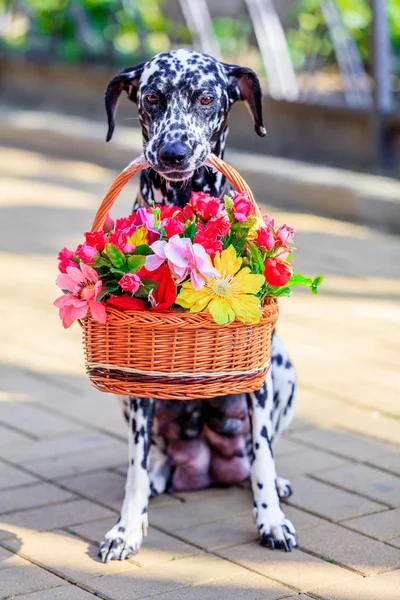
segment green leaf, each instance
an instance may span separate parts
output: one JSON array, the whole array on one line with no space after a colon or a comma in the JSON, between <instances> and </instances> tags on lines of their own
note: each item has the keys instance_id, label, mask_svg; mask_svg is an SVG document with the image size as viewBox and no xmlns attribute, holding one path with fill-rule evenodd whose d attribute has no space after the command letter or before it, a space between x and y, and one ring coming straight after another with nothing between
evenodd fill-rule
<instances>
[{"instance_id":1,"label":"green leaf","mask_svg":"<svg viewBox=\"0 0 400 600\"><path fill-rule=\"evenodd\" d=\"M152 251L149 246L145 244L141 244L135 248L135 250L133 253L133 255L139 255L146 256L151 254L153 252Z\"/></svg>"},{"instance_id":2,"label":"green leaf","mask_svg":"<svg viewBox=\"0 0 400 600\"><path fill-rule=\"evenodd\" d=\"M110 281L104 283L101 291L96 298L96 301L100 301L108 294L119 290L119 285L117 281Z\"/></svg>"},{"instance_id":3,"label":"green leaf","mask_svg":"<svg viewBox=\"0 0 400 600\"><path fill-rule=\"evenodd\" d=\"M114 266L124 272L126 272L126 259L124 253L118 248L114 245L109 243L106 246L106 252Z\"/></svg>"},{"instance_id":4,"label":"green leaf","mask_svg":"<svg viewBox=\"0 0 400 600\"><path fill-rule=\"evenodd\" d=\"M159 283L158 281L153 281L142 277L141 281L141 285L139 289L134 296L144 299L148 300L148 296L151 290L155 290L158 287Z\"/></svg>"},{"instance_id":5,"label":"green leaf","mask_svg":"<svg viewBox=\"0 0 400 600\"><path fill-rule=\"evenodd\" d=\"M253 226L256 222L256 219L253 217L248 220L244 222L235 222L231 227L231 231L235 233L236 232L243 231L241 230L248 232Z\"/></svg>"},{"instance_id":6,"label":"green leaf","mask_svg":"<svg viewBox=\"0 0 400 600\"><path fill-rule=\"evenodd\" d=\"M107 257L101 256L97 256L99 257L94 257L94 268L105 266L109 267L110 265L110 261Z\"/></svg>"},{"instance_id":7,"label":"green leaf","mask_svg":"<svg viewBox=\"0 0 400 600\"><path fill-rule=\"evenodd\" d=\"M264 263L262 255L258 247L252 242L248 242L248 254L250 262L251 271L259 274L264 272Z\"/></svg>"},{"instance_id":8,"label":"green leaf","mask_svg":"<svg viewBox=\"0 0 400 600\"><path fill-rule=\"evenodd\" d=\"M190 223L189 226L186 227L183 232L183 237L188 238L190 238L192 242L194 238L196 233L196 227L195 223Z\"/></svg>"},{"instance_id":9,"label":"green leaf","mask_svg":"<svg viewBox=\"0 0 400 600\"><path fill-rule=\"evenodd\" d=\"M231 198L227 195L225 195L224 198L224 202L225 208L228 214L232 213L231 212L232 205L233 203L232 198Z\"/></svg>"},{"instance_id":10,"label":"green leaf","mask_svg":"<svg viewBox=\"0 0 400 600\"><path fill-rule=\"evenodd\" d=\"M130 273L134 273L138 271L145 263L145 256L141 255L132 255L127 258L127 263L128 269Z\"/></svg>"}]
</instances>

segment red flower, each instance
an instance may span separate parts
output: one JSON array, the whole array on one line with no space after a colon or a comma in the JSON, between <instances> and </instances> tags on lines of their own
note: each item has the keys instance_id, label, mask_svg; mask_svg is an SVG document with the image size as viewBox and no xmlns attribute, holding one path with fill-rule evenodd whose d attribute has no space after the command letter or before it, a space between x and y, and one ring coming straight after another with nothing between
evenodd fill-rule
<instances>
[{"instance_id":1,"label":"red flower","mask_svg":"<svg viewBox=\"0 0 400 600\"><path fill-rule=\"evenodd\" d=\"M173 218L183 223L184 222L184 218L183 211L179 207L173 206L161 206L160 209L160 219L162 220L168 218Z\"/></svg>"},{"instance_id":2,"label":"red flower","mask_svg":"<svg viewBox=\"0 0 400 600\"><path fill-rule=\"evenodd\" d=\"M176 234L181 234L184 229L183 223L174 217L166 217L161 222L161 226L165 231L168 238L169 238Z\"/></svg>"},{"instance_id":3,"label":"red flower","mask_svg":"<svg viewBox=\"0 0 400 600\"><path fill-rule=\"evenodd\" d=\"M267 228L261 228L257 230L257 236L256 241L258 245L265 248L269 251L270 250L274 247L275 243L275 239L271 229L266 227Z\"/></svg>"},{"instance_id":4,"label":"red flower","mask_svg":"<svg viewBox=\"0 0 400 600\"><path fill-rule=\"evenodd\" d=\"M278 287L283 286L290 280L291 274L289 270L286 265L272 258L267 258L264 263L264 275L266 280L271 286Z\"/></svg>"},{"instance_id":5,"label":"red flower","mask_svg":"<svg viewBox=\"0 0 400 600\"><path fill-rule=\"evenodd\" d=\"M233 200L232 211L237 222L242 222L246 221L253 211L253 203L249 198L247 192L239 192L234 195Z\"/></svg>"},{"instance_id":6,"label":"red flower","mask_svg":"<svg viewBox=\"0 0 400 600\"><path fill-rule=\"evenodd\" d=\"M104 231L97 231L93 232L87 232L83 235L85 235L86 243L90 246L100 251L104 249L106 242Z\"/></svg>"},{"instance_id":7,"label":"red flower","mask_svg":"<svg viewBox=\"0 0 400 600\"><path fill-rule=\"evenodd\" d=\"M282 225L276 232L276 241L277 245L281 246L286 244L289 242L293 239L295 233L295 229L287 226L288 225Z\"/></svg>"},{"instance_id":8,"label":"red flower","mask_svg":"<svg viewBox=\"0 0 400 600\"><path fill-rule=\"evenodd\" d=\"M228 220L225 216L221 216L214 219L209 220L206 226L206 233L212 236L217 237L215 236L224 237L229 233L230 229L230 225Z\"/></svg>"},{"instance_id":9,"label":"red flower","mask_svg":"<svg viewBox=\"0 0 400 600\"><path fill-rule=\"evenodd\" d=\"M188 203L183 209L183 213L187 219L191 219L193 217L194 213L190 205Z\"/></svg>"},{"instance_id":10,"label":"red flower","mask_svg":"<svg viewBox=\"0 0 400 600\"><path fill-rule=\"evenodd\" d=\"M65 274L67 273L66 268L70 266L73 267L77 267L77 263L74 259L73 261L74 254L75 253L65 247L59 252L58 257L59 263L58 267L60 272Z\"/></svg>"},{"instance_id":11,"label":"red flower","mask_svg":"<svg viewBox=\"0 0 400 600\"><path fill-rule=\"evenodd\" d=\"M189 205L201 220L207 220L217 215L220 208L220 202L219 198L215 198L204 192L193 192L190 198Z\"/></svg>"},{"instance_id":12,"label":"red flower","mask_svg":"<svg viewBox=\"0 0 400 600\"><path fill-rule=\"evenodd\" d=\"M149 271L144 267L137 273L143 278L159 282L157 288L152 291L149 295L149 300L152 305L150 310L159 311L169 309L176 300L176 287L171 275L171 274L168 264L164 264L154 271Z\"/></svg>"},{"instance_id":13,"label":"red flower","mask_svg":"<svg viewBox=\"0 0 400 600\"><path fill-rule=\"evenodd\" d=\"M120 279L118 283L124 291L130 292L134 295L138 290L141 283L140 277L136 274L132 273L127 273Z\"/></svg>"},{"instance_id":14,"label":"red flower","mask_svg":"<svg viewBox=\"0 0 400 600\"><path fill-rule=\"evenodd\" d=\"M127 243L127 234L123 231L110 232L108 242L114 245L123 252L132 252L135 248L135 246Z\"/></svg>"},{"instance_id":15,"label":"red flower","mask_svg":"<svg viewBox=\"0 0 400 600\"><path fill-rule=\"evenodd\" d=\"M121 296L112 296L107 300L106 305L116 309L125 310L147 310L147 306L145 301L141 299L125 295Z\"/></svg>"},{"instance_id":16,"label":"red flower","mask_svg":"<svg viewBox=\"0 0 400 600\"><path fill-rule=\"evenodd\" d=\"M222 251L223 246L222 241L218 240L215 235L209 233L204 225L198 223L196 226L197 232L194 238L194 243L197 243L204 247L205 251L213 258L217 251Z\"/></svg>"},{"instance_id":17,"label":"red flower","mask_svg":"<svg viewBox=\"0 0 400 600\"><path fill-rule=\"evenodd\" d=\"M98 251L94 248L86 243L84 244L79 244L75 252L76 256L83 262L86 264L91 264L94 262L94 258L97 258L99 255Z\"/></svg>"},{"instance_id":18,"label":"red flower","mask_svg":"<svg viewBox=\"0 0 400 600\"><path fill-rule=\"evenodd\" d=\"M115 232L127 229L133 224L136 222L136 214L134 213L126 217L120 218L116 220L115 225Z\"/></svg>"}]
</instances>

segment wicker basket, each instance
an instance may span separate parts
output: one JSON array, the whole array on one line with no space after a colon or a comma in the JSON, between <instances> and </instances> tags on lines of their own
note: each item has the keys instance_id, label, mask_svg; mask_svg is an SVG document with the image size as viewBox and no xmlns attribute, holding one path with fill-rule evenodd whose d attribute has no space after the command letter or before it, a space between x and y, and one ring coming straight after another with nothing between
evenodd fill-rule
<instances>
[{"instance_id":1,"label":"wicker basket","mask_svg":"<svg viewBox=\"0 0 400 600\"><path fill-rule=\"evenodd\" d=\"M171 311L159 312L127 310L122 311L107 307L107 324L100 324L89 316L81 321L87 372L93 386L102 391L123 395L182 400L208 398L234 393L250 392L261 388L269 367L271 336L278 317L278 307L276 299L268 298L263 306L261 322L257 324L235 322L224 325L217 325L209 314ZM92 226L92 232L101 229L110 210L121 189L134 174L149 165L142 157L132 163L117 177L99 208ZM261 215L250 189L237 172L223 161L212 155L208 159L208 164L222 172L238 191L247 191L253 202L255 215Z\"/></svg>"}]
</instances>

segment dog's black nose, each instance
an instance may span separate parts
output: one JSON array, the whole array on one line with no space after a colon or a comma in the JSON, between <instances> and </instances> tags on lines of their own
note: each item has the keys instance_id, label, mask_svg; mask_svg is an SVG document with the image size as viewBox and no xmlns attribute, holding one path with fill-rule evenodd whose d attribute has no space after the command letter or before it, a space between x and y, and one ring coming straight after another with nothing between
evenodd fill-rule
<instances>
[{"instance_id":1,"label":"dog's black nose","mask_svg":"<svg viewBox=\"0 0 400 600\"><path fill-rule=\"evenodd\" d=\"M161 147L159 151L159 160L166 165L178 165L183 163L187 157L189 152L188 147L184 143L180 142L171 142L173 143L168 143Z\"/></svg>"}]
</instances>

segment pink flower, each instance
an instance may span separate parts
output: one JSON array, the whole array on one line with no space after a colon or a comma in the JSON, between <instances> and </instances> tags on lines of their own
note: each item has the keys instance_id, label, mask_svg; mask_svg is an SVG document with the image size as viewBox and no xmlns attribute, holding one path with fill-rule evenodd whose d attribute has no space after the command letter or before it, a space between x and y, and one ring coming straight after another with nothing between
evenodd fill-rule
<instances>
[{"instance_id":1,"label":"pink flower","mask_svg":"<svg viewBox=\"0 0 400 600\"><path fill-rule=\"evenodd\" d=\"M275 229L275 220L267 215L266 214L263 218L265 225L273 229Z\"/></svg>"},{"instance_id":2,"label":"pink flower","mask_svg":"<svg viewBox=\"0 0 400 600\"><path fill-rule=\"evenodd\" d=\"M276 232L276 241L277 245L281 246L286 244L292 240L294 236L295 232L295 228L291 228L286 225L282 225Z\"/></svg>"},{"instance_id":3,"label":"pink flower","mask_svg":"<svg viewBox=\"0 0 400 600\"><path fill-rule=\"evenodd\" d=\"M85 235L86 243L87 244L92 247L99 251L103 250L105 246L106 242L104 231L98 231L94 232L87 232L83 235Z\"/></svg>"},{"instance_id":4,"label":"pink flower","mask_svg":"<svg viewBox=\"0 0 400 600\"><path fill-rule=\"evenodd\" d=\"M124 291L132 292L130 293L134 294L137 292L141 284L141 280L139 276L133 273L128 273L123 276L118 282Z\"/></svg>"},{"instance_id":5,"label":"pink flower","mask_svg":"<svg viewBox=\"0 0 400 600\"><path fill-rule=\"evenodd\" d=\"M74 255L74 252L65 247L59 252L58 257L59 263L58 267L60 272L62 273L66 273L66 269L68 266L75 267L77 266L77 262L73 259Z\"/></svg>"},{"instance_id":6,"label":"pink flower","mask_svg":"<svg viewBox=\"0 0 400 600\"><path fill-rule=\"evenodd\" d=\"M86 317L89 311L94 320L104 324L106 321L106 312L104 303L95 301L102 289L102 284L95 270L81 262L80 268L69 266L66 270L66 274L62 274L58 276L56 282L57 286L64 290L69 290L54 302L54 306L59 307L59 313L64 328L68 328L76 319L80 319Z\"/></svg>"},{"instance_id":7,"label":"pink flower","mask_svg":"<svg viewBox=\"0 0 400 600\"><path fill-rule=\"evenodd\" d=\"M95 261L93 259L99 257L99 252L94 248L85 242L84 244L79 244L75 252L76 256L82 261L87 264L91 264Z\"/></svg>"},{"instance_id":8,"label":"pink flower","mask_svg":"<svg viewBox=\"0 0 400 600\"><path fill-rule=\"evenodd\" d=\"M249 198L247 192L242 192L234 194L233 200L232 211L237 222L242 222L247 221L248 217L252 215L253 209L253 203Z\"/></svg>"},{"instance_id":9,"label":"pink flower","mask_svg":"<svg viewBox=\"0 0 400 600\"><path fill-rule=\"evenodd\" d=\"M132 252L135 250L135 246L128 243L127 238L127 234L123 231L110 232L108 242L114 245L123 252Z\"/></svg>"},{"instance_id":10,"label":"pink flower","mask_svg":"<svg viewBox=\"0 0 400 600\"><path fill-rule=\"evenodd\" d=\"M151 245L154 255L146 257L146 269L152 271L156 269L167 259L171 271L177 283L180 283L185 280L189 273L193 287L197 290L202 288L205 283L205 277L216 277L219 273L212 265L210 259L205 250L200 244L194 243L193 245L189 238L181 238L175 234L168 242L158 241Z\"/></svg>"},{"instance_id":11,"label":"pink flower","mask_svg":"<svg viewBox=\"0 0 400 600\"><path fill-rule=\"evenodd\" d=\"M171 237L177 234L181 234L184 230L184 226L182 222L181 222L175 218L164 218L161 222L161 227L165 230L167 237Z\"/></svg>"},{"instance_id":12,"label":"pink flower","mask_svg":"<svg viewBox=\"0 0 400 600\"><path fill-rule=\"evenodd\" d=\"M269 251L273 248L275 244L275 240L274 235L271 230L272 229L265 227L267 228L261 228L257 230L257 236L256 241L258 245L265 248Z\"/></svg>"},{"instance_id":13,"label":"pink flower","mask_svg":"<svg viewBox=\"0 0 400 600\"><path fill-rule=\"evenodd\" d=\"M192 210L196 213L199 218L203 220L207 220L217 215L219 211L220 207L220 202L219 198L215 198L204 192L192 192L190 199L189 204Z\"/></svg>"},{"instance_id":14,"label":"pink flower","mask_svg":"<svg viewBox=\"0 0 400 600\"><path fill-rule=\"evenodd\" d=\"M113 230L114 226L114 222L108 213L103 227L103 231L106 233L108 233Z\"/></svg>"}]
</instances>

